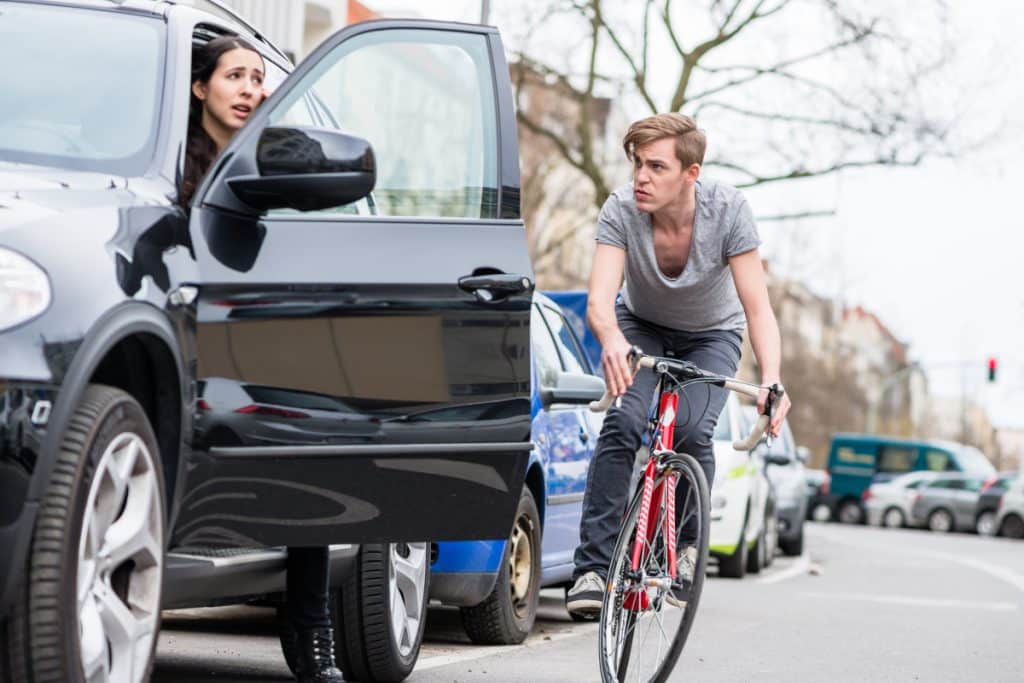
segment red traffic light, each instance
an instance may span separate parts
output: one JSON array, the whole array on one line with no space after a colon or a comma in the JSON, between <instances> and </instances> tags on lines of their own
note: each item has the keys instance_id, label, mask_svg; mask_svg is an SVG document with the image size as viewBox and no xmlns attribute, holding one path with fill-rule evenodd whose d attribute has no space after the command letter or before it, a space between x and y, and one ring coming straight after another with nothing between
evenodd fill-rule
<instances>
[{"instance_id":1,"label":"red traffic light","mask_svg":"<svg viewBox=\"0 0 1024 683\"><path fill-rule=\"evenodd\" d=\"M988 372L988 381L993 382L996 380L997 360L995 357L990 357L987 364Z\"/></svg>"}]
</instances>

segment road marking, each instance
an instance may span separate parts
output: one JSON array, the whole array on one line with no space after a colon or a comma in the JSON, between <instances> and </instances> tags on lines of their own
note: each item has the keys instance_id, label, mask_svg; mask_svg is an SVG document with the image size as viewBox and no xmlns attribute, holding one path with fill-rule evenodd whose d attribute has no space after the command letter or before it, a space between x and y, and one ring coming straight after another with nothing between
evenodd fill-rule
<instances>
[{"instance_id":1,"label":"road marking","mask_svg":"<svg viewBox=\"0 0 1024 683\"><path fill-rule=\"evenodd\" d=\"M1004 567L973 558L958 555L949 553L929 552L929 555L938 559L954 562L986 573L1011 585L1020 591L1024 593L1024 576L1016 573Z\"/></svg>"},{"instance_id":2,"label":"road marking","mask_svg":"<svg viewBox=\"0 0 1024 683\"><path fill-rule=\"evenodd\" d=\"M593 624L593 628L586 628L586 624L580 624L572 631L562 632L544 636L535 636L528 638L522 645L492 646L487 647L471 646L467 645L468 650L451 654L441 655L418 659L415 671L427 670L464 662L495 656L510 652L520 651L524 648L536 647L579 636L596 632L597 625Z\"/></svg>"},{"instance_id":3,"label":"road marking","mask_svg":"<svg viewBox=\"0 0 1024 683\"><path fill-rule=\"evenodd\" d=\"M1014 611L1020 608L1018 604L1011 602L988 602L946 599L918 598L894 595L853 594L818 592L803 592L803 595L818 598L828 598L842 600L922 607L960 608L995 611Z\"/></svg>"},{"instance_id":4,"label":"road marking","mask_svg":"<svg viewBox=\"0 0 1024 683\"><path fill-rule=\"evenodd\" d=\"M754 582L760 584L772 584L781 582L807 573L810 567L810 556L805 552L795 560L792 566L766 577L756 579Z\"/></svg>"}]
</instances>

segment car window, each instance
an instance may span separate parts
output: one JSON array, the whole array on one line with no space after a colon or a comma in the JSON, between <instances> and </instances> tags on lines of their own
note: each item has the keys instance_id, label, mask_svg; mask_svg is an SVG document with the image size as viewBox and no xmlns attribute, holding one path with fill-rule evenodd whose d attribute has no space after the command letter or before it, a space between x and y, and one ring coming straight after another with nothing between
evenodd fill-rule
<instances>
[{"instance_id":1,"label":"car window","mask_svg":"<svg viewBox=\"0 0 1024 683\"><path fill-rule=\"evenodd\" d=\"M916 448L903 446L883 445L879 450L877 471L887 473L896 473L907 472L913 470L917 456Z\"/></svg>"},{"instance_id":2,"label":"car window","mask_svg":"<svg viewBox=\"0 0 1024 683\"><path fill-rule=\"evenodd\" d=\"M0 80L0 159L10 161L126 175L142 175L153 156L160 105L165 41L163 24L154 19L133 14L4 2L0 24L0 64L5 65Z\"/></svg>"},{"instance_id":3,"label":"car window","mask_svg":"<svg viewBox=\"0 0 1024 683\"><path fill-rule=\"evenodd\" d=\"M568 322L562 314L548 306L541 305L540 309L555 338L564 370L568 372L587 374L591 374L591 368L582 351Z\"/></svg>"},{"instance_id":4,"label":"car window","mask_svg":"<svg viewBox=\"0 0 1024 683\"><path fill-rule=\"evenodd\" d=\"M395 29L364 33L349 39L317 64L270 114L272 125L289 120L304 94L312 92L343 132L369 140L375 154L377 178L373 196L378 216L497 218L498 148L495 103L487 41L483 36L457 32L432 32L429 36L420 31Z\"/></svg>"},{"instance_id":5,"label":"car window","mask_svg":"<svg viewBox=\"0 0 1024 683\"><path fill-rule=\"evenodd\" d=\"M937 472L950 471L955 469L952 463L950 456L947 452L939 450L930 449L926 451L925 460L925 465L928 470Z\"/></svg>"},{"instance_id":6,"label":"car window","mask_svg":"<svg viewBox=\"0 0 1024 683\"><path fill-rule=\"evenodd\" d=\"M541 387L550 388L556 385L558 374L562 369L558 351L554 340L537 306L531 306L531 337L533 353L533 357Z\"/></svg>"}]
</instances>

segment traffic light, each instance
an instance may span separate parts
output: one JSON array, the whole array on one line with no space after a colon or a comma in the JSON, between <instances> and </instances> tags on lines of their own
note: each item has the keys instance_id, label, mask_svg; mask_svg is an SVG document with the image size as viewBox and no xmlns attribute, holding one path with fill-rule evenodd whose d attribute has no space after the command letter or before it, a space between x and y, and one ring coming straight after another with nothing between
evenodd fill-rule
<instances>
[{"instance_id":1,"label":"traffic light","mask_svg":"<svg viewBox=\"0 0 1024 683\"><path fill-rule=\"evenodd\" d=\"M988 374L988 382L996 382L997 360L995 357L990 357L987 364Z\"/></svg>"}]
</instances>

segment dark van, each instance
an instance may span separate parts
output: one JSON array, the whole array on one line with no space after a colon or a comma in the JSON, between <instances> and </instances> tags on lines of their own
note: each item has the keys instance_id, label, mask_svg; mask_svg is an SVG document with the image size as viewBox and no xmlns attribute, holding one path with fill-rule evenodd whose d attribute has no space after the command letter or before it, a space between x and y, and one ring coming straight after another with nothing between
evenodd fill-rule
<instances>
[{"instance_id":1,"label":"dark van","mask_svg":"<svg viewBox=\"0 0 1024 683\"><path fill-rule=\"evenodd\" d=\"M984 454L976 448L949 441L929 440L912 440L874 434L837 434L832 437L827 468L831 476L830 492L827 502L834 517L845 523L862 523L865 519L861 498L864 491L875 481L886 480L907 472L922 470L941 472L963 472L987 477L996 471Z\"/></svg>"}]
</instances>

